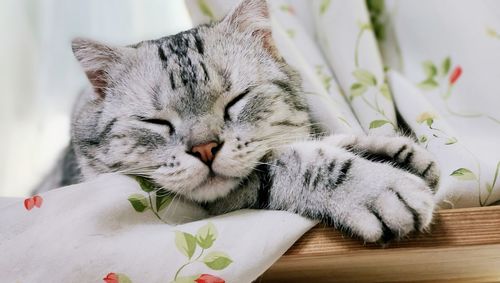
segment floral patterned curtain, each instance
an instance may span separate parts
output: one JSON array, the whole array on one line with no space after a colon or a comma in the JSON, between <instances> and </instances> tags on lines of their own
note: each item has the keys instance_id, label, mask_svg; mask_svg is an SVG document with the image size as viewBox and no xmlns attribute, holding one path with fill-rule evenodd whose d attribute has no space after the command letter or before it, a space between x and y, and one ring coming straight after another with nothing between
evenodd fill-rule
<instances>
[{"instance_id":1,"label":"floral patterned curtain","mask_svg":"<svg viewBox=\"0 0 500 283\"><path fill-rule=\"evenodd\" d=\"M500 69L500 2L492 0L472 1L434 0L409 1L385 0L268 0L273 20L273 35L280 51L287 61L301 73L305 92L313 109L314 117L333 133L364 133L374 135L393 135L409 127L421 144L436 155L442 172L441 185L435 197L444 208L488 205L500 200L500 181L497 181L500 167ZM195 23L215 21L223 16L236 2L220 0L185 0Z\"/></svg>"}]
</instances>

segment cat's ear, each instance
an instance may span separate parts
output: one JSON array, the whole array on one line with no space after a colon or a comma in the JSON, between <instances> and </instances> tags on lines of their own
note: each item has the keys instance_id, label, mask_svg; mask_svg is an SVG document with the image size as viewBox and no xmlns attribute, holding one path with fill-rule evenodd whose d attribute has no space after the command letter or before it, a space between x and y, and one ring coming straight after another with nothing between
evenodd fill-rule
<instances>
[{"instance_id":1,"label":"cat's ear","mask_svg":"<svg viewBox=\"0 0 500 283\"><path fill-rule=\"evenodd\" d=\"M272 33L271 20L268 7L266 0L242 0L238 6L228 13L221 23L229 25L231 28L243 33L249 33L258 40L262 41L263 46L273 55L279 56L272 37Z\"/></svg>"},{"instance_id":2,"label":"cat's ear","mask_svg":"<svg viewBox=\"0 0 500 283\"><path fill-rule=\"evenodd\" d=\"M80 63L94 89L95 94L101 98L104 98L105 94L105 89L108 87L109 73L113 66L121 61L122 53L119 47L113 47L91 40L81 38L77 38L72 41L72 49L76 58Z\"/></svg>"}]
</instances>

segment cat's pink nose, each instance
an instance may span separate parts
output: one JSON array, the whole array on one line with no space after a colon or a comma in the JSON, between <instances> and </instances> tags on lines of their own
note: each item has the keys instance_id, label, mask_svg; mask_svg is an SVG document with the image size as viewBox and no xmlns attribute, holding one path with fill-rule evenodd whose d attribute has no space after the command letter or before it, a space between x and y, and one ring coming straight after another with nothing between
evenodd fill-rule
<instances>
[{"instance_id":1,"label":"cat's pink nose","mask_svg":"<svg viewBox=\"0 0 500 283\"><path fill-rule=\"evenodd\" d=\"M211 142L207 143L194 146L191 149L191 153L207 164L210 164L213 160L216 154L220 147L219 143L214 142Z\"/></svg>"}]
</instances>

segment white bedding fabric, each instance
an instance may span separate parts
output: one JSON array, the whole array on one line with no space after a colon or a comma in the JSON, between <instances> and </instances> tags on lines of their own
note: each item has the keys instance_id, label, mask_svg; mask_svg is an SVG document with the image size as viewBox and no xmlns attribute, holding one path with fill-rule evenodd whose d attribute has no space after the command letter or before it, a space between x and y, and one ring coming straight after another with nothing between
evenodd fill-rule
<instances>
[{"instance_id":1,"label":"white bedding fabric","mask_svg":"<svg viewBox=\"0 0 500 283\"><path fill-rule=\"evenodd\" d=\"M201 227L212 224L215 240L210 248L206 249L200 258L180 271L176 282L194 282L203 274L213 275L228 282L252 282L288 249L300 236L313 226L314 222L286 212L244 210L218 217L197 221L193 220L205 217L204 211L192 205L175 200L160 213L161 222L150 209L139 214L127 199L134 194L147 195L133 178L116 175L104 175L94 181L51 191L42 195L43 201L39 208L35 206L29 210L25 208L23 199L5 198L0 199L0 282L75 282L101 282L110 273L120 274L135 283L173 282L176 272L190 260L180 249L186 245L176 245L176 231L186 232L195 236ZM197 259L202 250L198 244L191 260ZM186 224L172 224L186 221L193 221ZM221 282L197 280L199 282ZM128 282L124 279L118 282Z\"/></svg>"},{"instance_id":2,"label":"white bedding fabric","mask_svg":"<svg viewBox=\"0 0 500 283\"><path fill-rule=\"evenodd\" d=\"M315 115L331 132L393 135L396 122L395 106L422 144L435 154L442 171L442 182L435 198L444 207L482 206L500 200L500 183L497 179L500 155L500 0L455 0L385 1L385 7L373 18L384 24L385 39L377 41L372 28L381 29L378 25L371 24L364 0L271 0L274 35L278 47L288 62L299 70L304 80L303 84ZM49 192L42 195L43 201L27 200L29 211L25 208L23 199L0 199L0 277L2 282L172 282L181 267L199 255L202 246L207 247L199 261L189 264L178 273L177 282L249 282L257 277L278 258L289 246L315 223L295 215L272 211L241 211L219 217L176 226L162 223L150 208L138 213L127 199L133 194L147 195L132 178L120 176L105 176L92 182ZM225 0L186 0L194 22L206 22L223 16L237 2ZM204 217L202 211L175 201L161 211L163 222L187 221ZM149 205L136 197L136 205ZM192 236L174 231L190 232ZM195 245L197 233L201 237Z\"/></svg>"}]
</instances>

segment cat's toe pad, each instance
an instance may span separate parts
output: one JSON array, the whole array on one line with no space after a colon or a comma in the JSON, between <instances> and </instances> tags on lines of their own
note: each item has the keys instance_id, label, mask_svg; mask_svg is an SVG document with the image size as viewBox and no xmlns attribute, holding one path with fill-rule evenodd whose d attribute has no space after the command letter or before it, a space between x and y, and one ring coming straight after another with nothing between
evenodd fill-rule
<instances>
[{"instance_id":1,"label":"cat's toe pad","mask_svg":"<svg viewBox=\"0 0 500 283\"><path fill-rule=\"evenodd\" d=\"M434 209L434 203L432 193L426 184L416 177L408 174L406 178L402 178L398 184L383 191L374 199L366 203L365 207L353 212L346 222L350 233L357 235L367 242L386 242L396 239L401 239L416 231L424 231L428 229L431 223Z\"/></svg>"}]
</instances>

